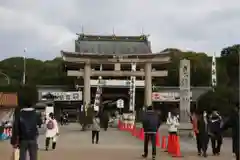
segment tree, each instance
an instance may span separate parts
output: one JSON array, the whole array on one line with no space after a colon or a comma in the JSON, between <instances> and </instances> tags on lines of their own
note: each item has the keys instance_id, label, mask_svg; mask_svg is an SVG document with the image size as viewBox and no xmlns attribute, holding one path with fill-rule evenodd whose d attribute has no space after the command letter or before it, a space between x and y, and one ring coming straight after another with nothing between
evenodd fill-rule
<instances>
[{"instance_id":1,"label":"tree","mask_svg":"<svg viewBox=\"0 0 240 160\"><path fill-rule=\"evenodd\" d=\"M212 90L203 95L199 98L198 105L198 111L202 112L203 110L210 112L214 110L218 110L223 115L229 115L229 114L236 102L235 96L236 94L232 88L226 87L219 87L214 90Z\"/></svg>"},{"instance_id":2,"label":"tree","mask_svg":"<svg viewBox=\"0 0 240 160\"><path fill-rule=\"evenodd\" d=\"M224 48L221 52L221 57L222 61L225 65L227 73L229 78L229 82L228 85L233 86L239 87L239 60L240 48L240 44L238 44Z\"/></svg>"},{"instance_id":3,"label":"tree","mask_svg":"<svg viewBox=\"0 0 240 160\"><path fill-rule=\"evenodd\" d=\"M67 76L65 72L63 72L62 66L62 62L61 58L56 58L52 60L45 61L35 60L37 59L28 58L30 59L26 59L26 80L27 84L36 85L73 85L73 78ZM2 61L0 61L0 71L6 74L10 78L12 86L13 85L19 85L22 83L24 67L23 69L23 58L21 57L11 57L13 58L6 59ZM5 78L6 77L0 76L0 80L5 82L1 84L7 84Z\"/></svg>"},{"instance_id":4,"label":"tree","mask_svg":"<svg viewBox=\"0 0 240 160\"><path fill-rule=\"evenodd\" d=\"M191 76L191 86L208 86L210 85L211 77L211 59L204 53L187 52L183 52L177 49L165 49L164 52L169 52L171 59L171 63L168 68L168 75L165 79L166 85L171 86L179 86L179 68L180 62L182 59L186 59L190 60L191 66L190 72Z\"/></svg>"}]
</instances>

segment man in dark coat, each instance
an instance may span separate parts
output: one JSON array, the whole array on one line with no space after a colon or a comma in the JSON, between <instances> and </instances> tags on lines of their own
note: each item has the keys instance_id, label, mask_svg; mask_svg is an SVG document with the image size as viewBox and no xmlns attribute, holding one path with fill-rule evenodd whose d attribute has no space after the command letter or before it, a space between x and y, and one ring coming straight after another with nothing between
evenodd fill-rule
<instances>
[{"instance_id":1,"label":"man in dark coat","mask_svg":"<svg viewBox=\"0 0 240 160\"><path fill-rule=\"evenodd\" d=\"M236 157L236 160L239 160L239 106L237 105L234 109L234 110L228 120L223 124L222 129L223 130L227 130L225 129L231 128L232 130L232 143L233 151Z\"/></svg>"},{"instance_id":2,"label":"man in dark coat","mask_svg":"<svg viewBox=\"0 0 240 160\"><path fill-rule=\"evenodd\" d=\"M104 111L103 112L102 117L101 121L102 120L103 127L106 132L108 128L109 118L109 114L107 110L106 110Z\"/></svg>"},{"instance_id":3,"label":"man in dark coat","mask_svg":"<svg viewBox=\"0 0 240 160\"><path fill-rule=\"evenodd\" d=\"M219 155L220 153L220 151L222 143L222 137L221 130L222 118L218 112L217 111L213 111L209 118L209 126L210 134L211 138L212 148L213 155Z\"/></svg>"},{"instance_id":4,"label":"man in dark coat","mask_svg":"<svg viewBox=\"0 0 240 160\"><path fill-rule=\"evenodd\" d=\"M201 152L203 157L207 157L207 151L209 140L209 128L208 123L209 123L207 115L207 113L205 110L201 116L200 114L200 116L197 123L198 131L198 136L200 143Z\"/></svg>"},{"instance_id":5,"label":"man in dark coat","mask_svg":"<svg viewBox=\"0 0 240 160\"><path fill-rule=\"evenodd\" d=\"M149 106L143 116L142 123L144 131L144 155L143 153L142 157L145 158L148 156L148 146L149 140L151 140L152 146L152 159L155 160L156 154L156 134L160 125L160 121L158 113L154 111L152 106Z\"/></svg>"},{"instance_id":6,"label":"man in dark coat","mask_svg":"<svg viewBox=\"0 0 240 160\"><path fill-rule=\"evenodd\" d=\"M20 160L26 160L27 152L28 150L29 154L30 160L37 160L37 156L38 144L37 145L38 129L37 125L38 123L38 117L36 112L34 108L31 107L31 105L27 105L24 107L19 111L17 111L15 112L13 128L13 134L11 139L11 143L14 148L20 147Z\"/></svg>"}]
</instances>

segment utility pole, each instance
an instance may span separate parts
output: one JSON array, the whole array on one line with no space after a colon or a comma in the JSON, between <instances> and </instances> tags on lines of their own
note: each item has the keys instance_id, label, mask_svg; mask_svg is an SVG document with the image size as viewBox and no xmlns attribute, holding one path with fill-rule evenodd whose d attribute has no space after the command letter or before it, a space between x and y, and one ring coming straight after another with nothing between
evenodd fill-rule
<instances>
[{"instance_id":1,"label":"utility pole","mask_svg":"<svg viewBox=\"0 0 240 160\"><path fill-rule=\"evenodd\" d=\"M25 57L27 50L27 48L24 48L24 52L23 61L23 77L22 82L24 86L26 83L26 57Z\"/></svg>"}]
</instances>

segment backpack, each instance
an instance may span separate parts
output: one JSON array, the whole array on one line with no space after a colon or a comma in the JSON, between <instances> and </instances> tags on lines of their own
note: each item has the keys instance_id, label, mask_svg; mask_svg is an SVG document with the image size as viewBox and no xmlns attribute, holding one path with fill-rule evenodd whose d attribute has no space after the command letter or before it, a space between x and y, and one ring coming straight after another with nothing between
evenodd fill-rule
<instances>
[{"instance_id":1,"label":"backpack","mask_svg":"<svg viewBox=\"0 0 240 160\"><path fill-rule=\"evenodd\" d=\"M49 120L47 124L47 129L51 130L55 127L54 126L53 120Z\"/></svg>"}]
</instances>

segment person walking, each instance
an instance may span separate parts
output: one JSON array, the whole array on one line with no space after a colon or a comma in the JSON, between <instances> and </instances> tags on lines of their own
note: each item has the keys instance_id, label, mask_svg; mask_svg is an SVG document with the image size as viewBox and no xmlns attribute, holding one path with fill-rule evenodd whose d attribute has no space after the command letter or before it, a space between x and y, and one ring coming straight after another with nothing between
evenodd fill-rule
<instances>
[{"instance_id":1,"label":"person walking","mask_svg":"<svg viewBox=\"0 0 240 160\"><path fill-rule=\"evenodd\" d=\"M222 118L219 113L215 110L216 111L213 111L209 118L209 126L211 141L212 145L212 149L213 155L220 155L220 153L222 142L222 137L221 130Z\"/></svg>"},{"instance_id":2,"label":"person walking","mask_svg":"<svg viewBox=\"0 0 240 160\"><path fill-rule=\"evenodd\" d=\"M199 132L198 127L198 123L199 115L197 113L193 113L192 118L191 116L191 120L192 122L194 135L196 138L197 147L198 155L201 156L201 151L202 153L201 148L201 144Z\"/></svg>"},{"instance_id":3,"label":"person walking","mask_svg":"<svg viewBox=\"0 0 240 160\"><path fill-rule=\"evenodd\" d=\"M144 114L142 118L142 123L144 131L144 153L142 155L143 158L146 158L148 155L148 145L150 140L151 140L152 146L152 159L155 160L156 156L156 134L160 125L160 120L157 112L154 112L153 108L152 106L148 106L147 110Z\"/></svg>"},{"instance_id":4,"label":"person walking","mask_svg":"<svg viewBox=\"0 0 240 160\"><path fill-rule=\"evenodd\" d=\"M103 111L103 113L102 118L104 131L107 131L109 122L109 114L107 110Z\"/></svg>"},{"instance_id":5,"label":"person walking","mask_svg":"<svg viewBox=\"0 0 240 160\"><path fill-rule=\"evenodd\" d=\"M203 157L207 157L207 152L209 140L209 131L208 120L207 113L205 110L202 115L199 117L197 125L198 127L199 140L201 143L200 142L201 149L200 156L202 155Z\"/></svg>"},{"instance_id":6,"label":"person walking","mask_svg":"<svg viewBox=\"0 0 240 160\"><path fill-rule=\"evenodd\" d=\"M38 116L34 108L31 107L31 103L29 103L25 102L26 105L21 109L20 110L16 109L14 116L14 120L12 134L11 143L14 149L19 148L20 150L19 160L26 160L27 158L27 151L29 154L30 160L37 160L37 156L38 144L37 145L38 129L37 125L38 123Z\"/></svg>"},{"instance_id":7,"label":"person walking","mask_svg":"<svg viewBox=\"0 0 240 160\"><path fill-rule=\"evenodd\" d=\"M55 114L51 113L50 112L49 117L46 121L46 133L45 146L46 151L48 151L49 147L50 141L52 141L52 149L54 150L56 147L56 142L59 135L59 131L58 124L55 118L54 119L54 115Z\"/></svg>"},{"instance_id":8,"label":"person walking","mask_svg":"<svg viewBox=\"0 0 240 160\"><path fill-rule=\"evenodd\" d=\"M237 104L234 108L234 110L228 120L225 122L221 128L222 131L227 130L225 129L231 128L232 130L232 143L233 153L235 154L236 160L239 160L240 156L239 158L239 104Z\"/></svg>"},{"instance_id":9,"label":"person walking","mask_svg":"<svg viewBox=\"0 0 240 160\"><path fill-rule=\"evenodd\" d=\"M98 116L98 114L96 111L95 114L93 118L92 131L92 144L94 144L94 141L97 145L99 143L99 139L100 125L100 120Z\"/></svg>"}]
</instances>

